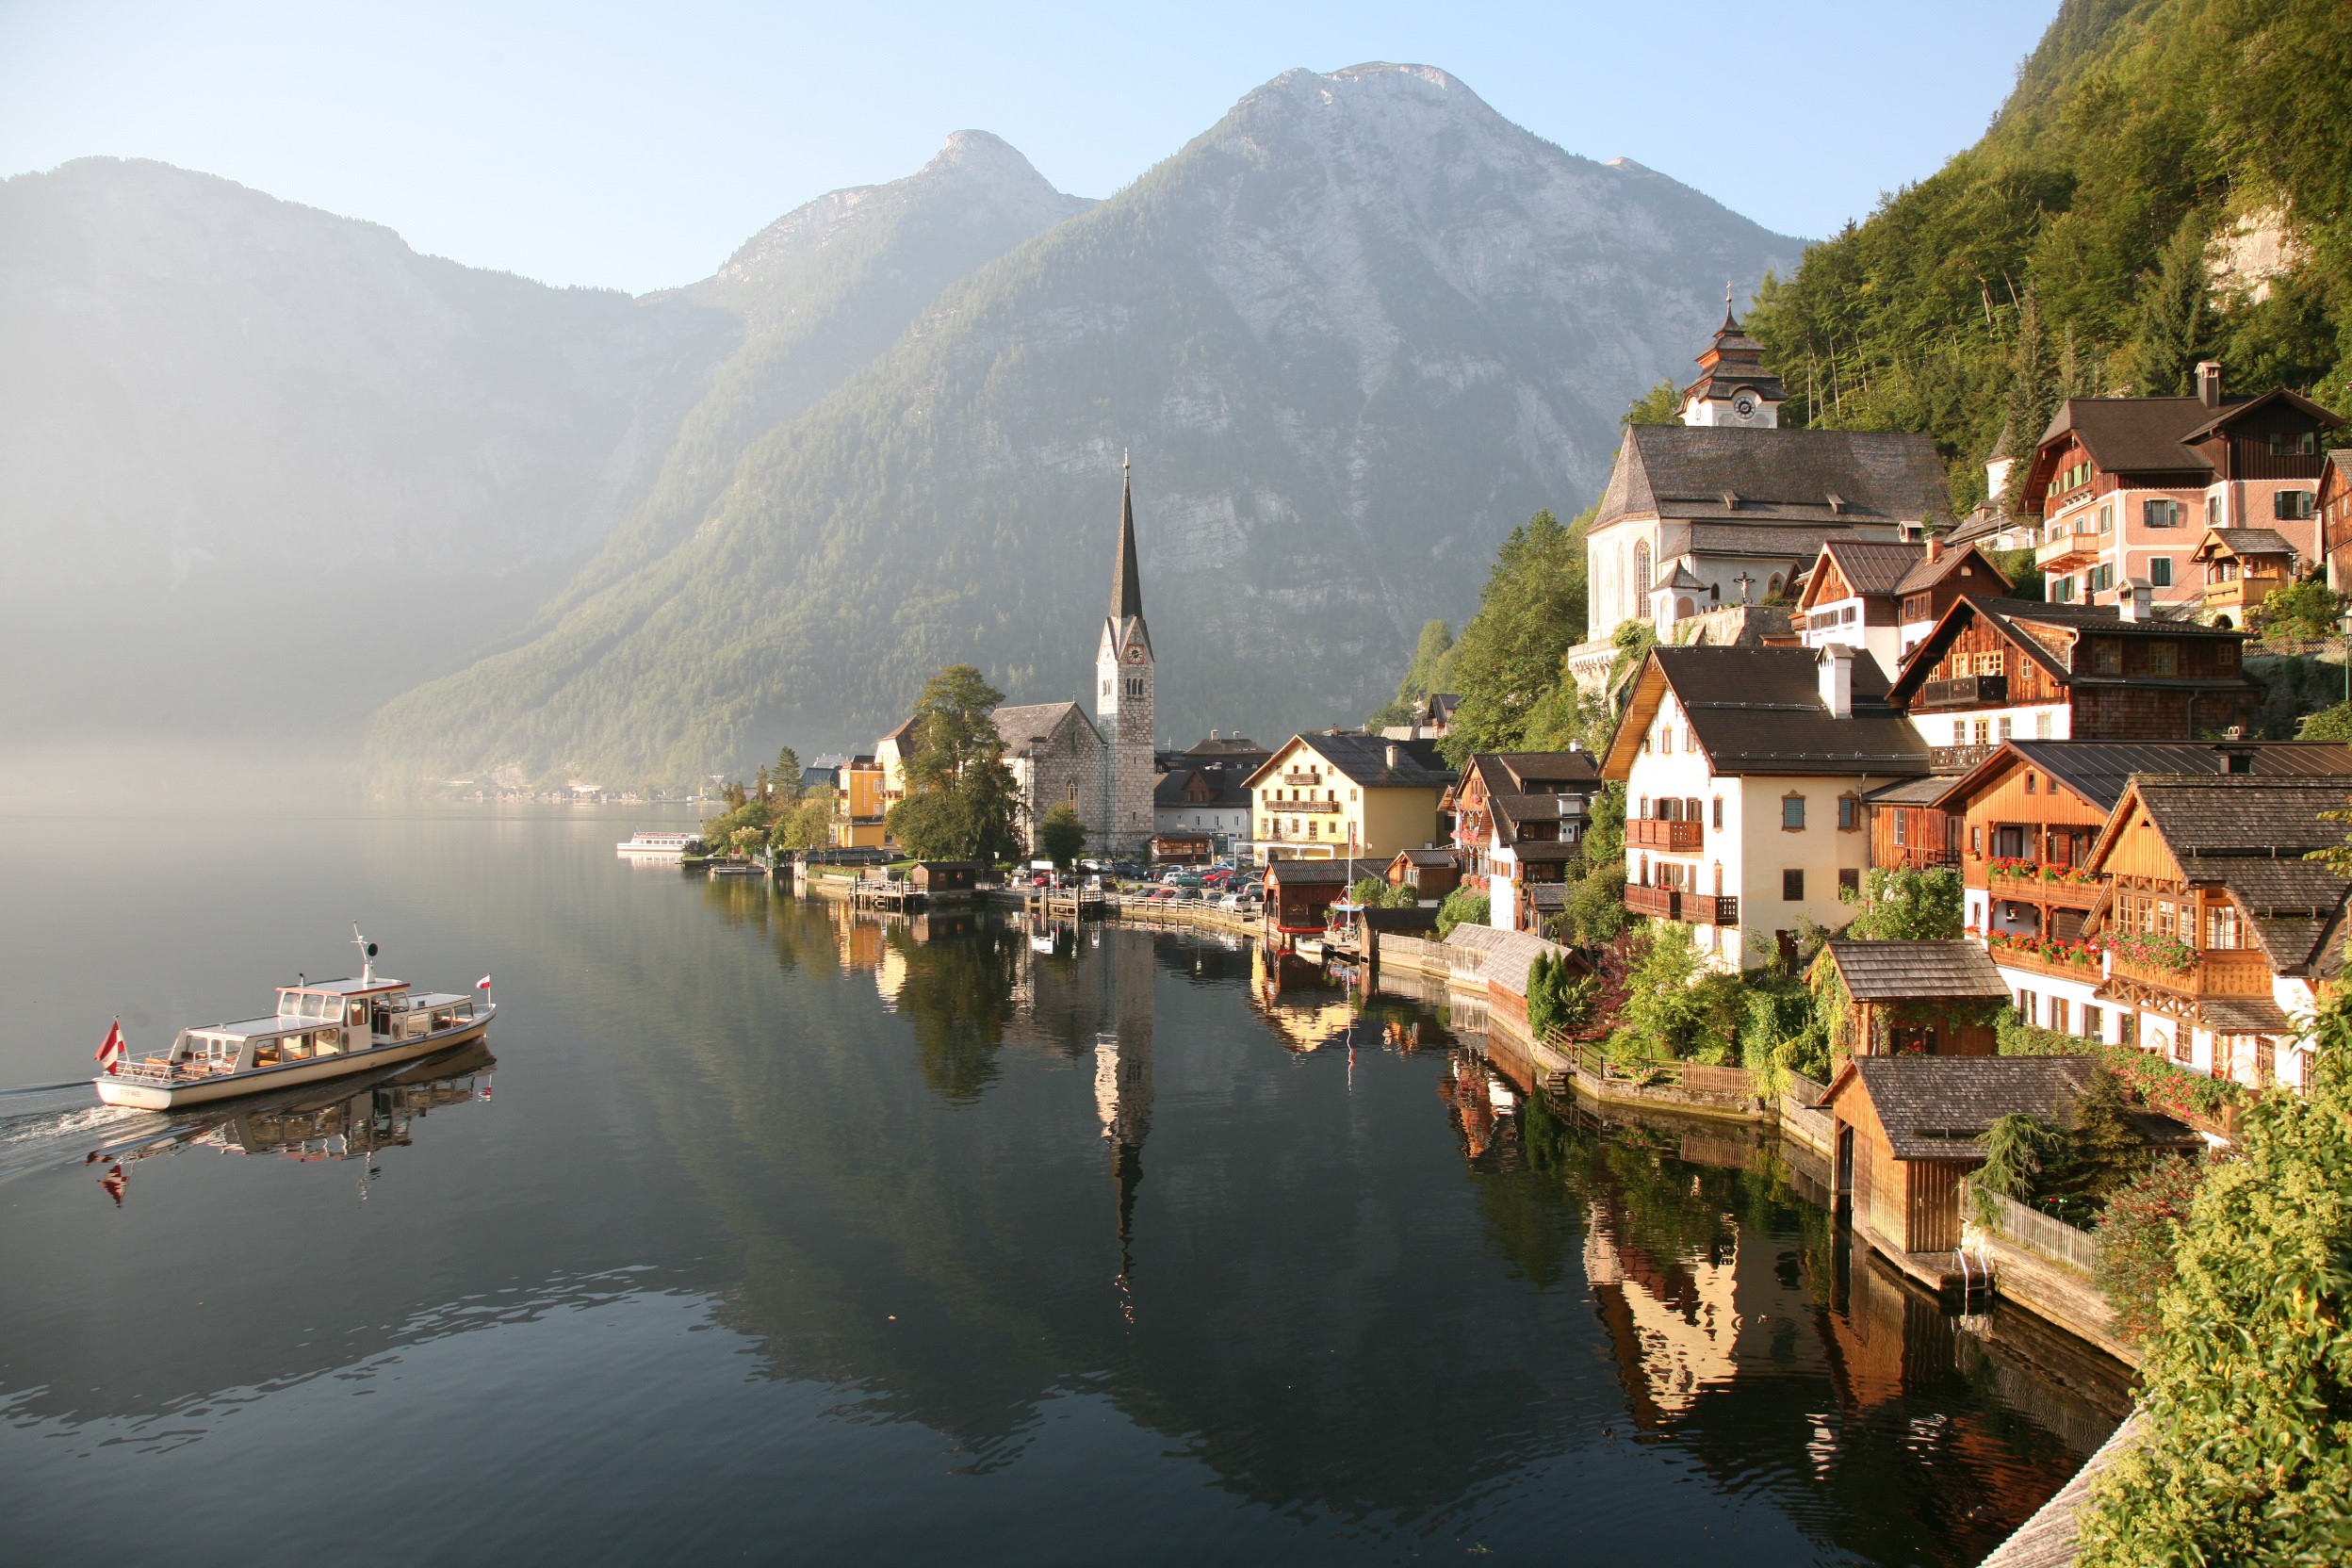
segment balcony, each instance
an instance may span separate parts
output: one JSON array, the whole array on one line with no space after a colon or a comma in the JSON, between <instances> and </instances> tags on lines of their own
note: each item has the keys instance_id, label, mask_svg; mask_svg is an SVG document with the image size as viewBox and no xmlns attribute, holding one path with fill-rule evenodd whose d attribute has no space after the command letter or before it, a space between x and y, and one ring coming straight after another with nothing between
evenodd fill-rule
<instances>
[{"instance_id":1,"label":"balcony","mask_svg":"<svg viewBox=\"0 0 2352 1568\"><path fill-rule=\"evenodd\" d=\"M2194 996L2242 996L2269 997L2272 993L2272 972L2266 958L2258 949L2202 950L2185 972L2127 958L2121 952L2111 955L2110 978L2177 994Z\"/></svg>"},{"instance_id":2,"label":"balcony","mask_svg":"<svg viewBox=\"0 0 2352 1568\"><path fill-rule=\"evenodd\" d=\"M1702 851L1705 824L1694 820L1671 820L1652 818L1630 818L1625 823L1626 847L1672 853L1694 854Z\"/></svg>"},{"instance_id":3,"label":"balcony","mask_svg":"<svg viewBox=\"0 0 2352 1568\"><path fill-rule=\"evenodd\" d=\"M1991 744L1972 745L1934 746L1930 748L1931 771L1938 774L1964 773L1977 766L1993 754L1997 747Z\"/></svg>"},{"instance_id":4,"label":"balcony","mask_svg":"<svg viewBox=\"0 0 2352 1568\"><path fill-rule=\"evenodd\" d=\"M1994 896L2087 909L2099 894L2103 885L2102 879L2077 877L2067 868L2045 867L2036 862L2018 860L1994 861L1987 865L1985 886Z\"/></svg>"},{"instance_id":5,"label":"balcony","mask_svg":"<svg viewBox=\"0 0 2352 1568\"><path fill-rule=\"evenodd\" d=\"M1266 800L1260 802L1260 810L1270 815L1336 814L1342 809L1339 803L1326 799L1301 799L1289 801Z\"/></svg>"},{"instance_id":6,"label":"balcony","mask_svg":"<svg viewBox=\"0 0 2352 1568\"><path fill-rule=\"evenodd\" d=\"M2042 946L2022 941L2004 942L1997 937L1988 943L1988 953L1997 966L2090 985L2097 985L2106 976L2101 954L2049 943L2051 951L2044 952Z\"/></svg>"},{"instance_id":7,"label":"balcony","mask_svg":"<svg viewBox=\"0 0 2352 1568\"><path fill-rule=\"evenodd\" d=\"M2223 612L2243 617L2256 609L2274 592L2285 585L2286 580L2283 575L2248 572L2230 581L2208 583L2203 590L2201 607L2207 612Z\"/></svg>"},{"instance_id":8,"label":"balcony","mask_svg":"<svg viewBox=\"0 0 2352 1568\"><path fill-rule=\"evenodd\" d=\"M1625 906L1630 912L1660 919L1717 926L1736 926L1739 922L1739 901L1736 896L1705 894L1666 888L1628 884L1625 890Z\"/></svg>"},{"instance_id":9,"label":"balcony","mask_svg":"<svg viewBox=\"0 0 2352 1568\"><path fill-rule=\"evenodd\" d=\"M1914 705L1917 710L1971 706L2001 706L2008 701L2005 675L1993 674L1960 677L1923 682Z\"/></svg>"},{"instance_id":10,"label":"balcony","mask_svg":"<svg viewBox=\"0 0 2352 1568\"><path fill-rule=\"evenodd\" d=\"M2102 558L2106 536L2081 533L2066 533L2054 536L2037 547L2035 561L2038 567L2046 572L2066 573L2095 564Z\"/></svg>"}]
</instances>

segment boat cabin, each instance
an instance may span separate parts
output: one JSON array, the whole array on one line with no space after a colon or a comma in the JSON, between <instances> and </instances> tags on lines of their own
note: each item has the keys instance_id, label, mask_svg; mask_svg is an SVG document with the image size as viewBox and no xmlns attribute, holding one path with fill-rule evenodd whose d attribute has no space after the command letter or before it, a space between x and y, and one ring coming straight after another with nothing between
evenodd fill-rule
<instances>
[{"instance_id":1,"label":"boat cabin","mask_svg":"<svg viewBox=\"0 0 2352 1568\"><path fill-rule=\"evenodd\" d=\"M210 1073L244 1071L299 1060L359 1052L420 1038L473 1020L474 999L450 993L418 993L398 980L350 980L279 988L274 1017L187 1029L180 1033L167 1060L176 1067Z\"/></svg>"}]
</instances>

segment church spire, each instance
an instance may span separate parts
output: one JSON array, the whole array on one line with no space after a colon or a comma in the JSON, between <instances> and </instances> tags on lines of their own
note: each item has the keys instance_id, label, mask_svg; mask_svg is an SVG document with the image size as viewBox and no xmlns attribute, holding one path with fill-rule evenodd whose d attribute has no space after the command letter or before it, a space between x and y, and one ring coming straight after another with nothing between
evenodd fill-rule
<instances>
[{"instance_id":1,"label":"church spire","mask_svg":"<svg viewBox=\"0 0 2352 1568\"><path fill-rule=\"evenodd\" d=\"M1115 624L1140 619L1143 613L1132 496L1132 473L1127 455L1122 452L1122 502L1120 530L1110 617Z\"/></svg>"}]
</instances>

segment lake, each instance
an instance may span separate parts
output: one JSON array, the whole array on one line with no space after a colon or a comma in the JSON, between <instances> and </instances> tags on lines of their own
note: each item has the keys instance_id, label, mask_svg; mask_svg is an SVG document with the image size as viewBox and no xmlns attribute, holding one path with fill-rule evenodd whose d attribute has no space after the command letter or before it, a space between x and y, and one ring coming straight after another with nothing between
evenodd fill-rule
<instances>
[{"instance_id":1,"label":"lake","mask_svg":"<svg viewBox=\"0 0 2352 1568\"><path fill-rule=\"evenodd\" d=\"M368 1083L172 1121L93 1108L87 1092L0 1096L0 1509L13 1561L152 1554L191 1561L629 1560L737 1556L815 1561L1362 1563L1458 1558L1742 1563L1971 1564L2070 1476L2126 1406L2114 1368L2008 1308L1958 1319L1847 1246L1770 1141L1707 1126L1610 1121L1513 1091L1440 1001L1350 993L1210 937L1091 926L1047 939L995 918L886 923L773 895L765 883L626 865L612 845L656 812L485 808L409 815L0 819L0 1088L76 1078L117 1013L135 1051L163 1047L176 1027L266 1012L271 985L351 972L351 923L383 946L380 971L443 990L492 974L500 1009L483 1051ZM112 1188L90 1152L164 1135Z\"/></svg>"}]
</instances>

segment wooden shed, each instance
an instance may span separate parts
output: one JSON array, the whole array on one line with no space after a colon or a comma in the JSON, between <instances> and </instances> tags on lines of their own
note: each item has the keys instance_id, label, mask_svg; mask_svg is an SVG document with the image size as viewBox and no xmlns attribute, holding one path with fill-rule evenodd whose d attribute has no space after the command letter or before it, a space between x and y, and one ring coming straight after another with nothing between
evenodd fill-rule
<instances>
[{"instance_id":1,"label":"wooden shed","mask_svg":"<svg viewBox=\"0 0 2352 1568\"><path fill-rule=\"evenodd\" d=\"M1811 972L1817 993L1826 985L1843 996L1844 1006L1832 1009L1832 1051L1855 1056L1918 1054L1950 1056L1991 1056L1997 1049L1993 1019L2009 1000L2007 982L1983 948L1965 940L1888 940L1834 939L1825 943Z\"/></svg>"},{"instance_id":2,"label":"wooden shed","mask_svg":"<svg viewBox=\"0 0 2352 1568\"><path fill-rule=\"evenodd\" d=\"M1315 934L1326 928L1328 907L1347 893L1351 870L1360 876L1376 874L1381 862L1367 860L1281 858L1268 861L1265 868L1266 919L1277 931L1288 934Z\"/></svg>"},{"instance_id":3,"label":"wooden shed","mask_svg":"<svg viewBox=\"0 0 2352 1568\"><path fill-rule=\"evenodd\" d=\"M1421 901L1440 901L1453 890L1461 880L1457 853L1448 847L1401 850L1390 862L1384 874L1391 886L1411 887Z\"/></svg>"},{"instance_id":4,"label":"wooden shed","mask_svg":"<svg viewBox=\"0 0 2352 1568\"><path fill-rule=\"evenodd\" d=\"M979 868L976 863L969 861L919 861L907 869L905 878L911 888L932 901L972 897L976 889Z\"/></svg>"},{"instance_id":5,"label":"wooden shed","mask_svg":"<svg viewBox=\"0 0 2352 1568\"><path fill-rule=\"evenodd\" d=\"M1914 1056L1854 1056L1838 1071L1820 1107L1833 1118L1833 1184L1838 1206L1870 1243L1892 1253L1945 1252L1959 1248L1963 1233L1960 1179L1985 1161L1985 1132L2004 1115L2025 1112L2051 1124L2066 1124L2099 1064L2090 1057L1946 1057ZM2188 1149L2202 1146L2197 1134L2169 1118L2135 1111L2127 1118L2150 1147Z\"/></svg>"}]
</instances>

